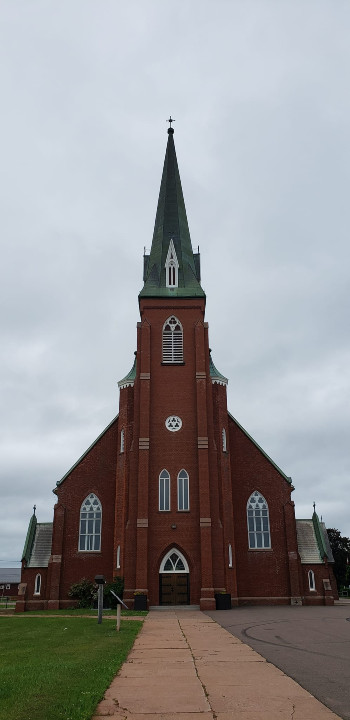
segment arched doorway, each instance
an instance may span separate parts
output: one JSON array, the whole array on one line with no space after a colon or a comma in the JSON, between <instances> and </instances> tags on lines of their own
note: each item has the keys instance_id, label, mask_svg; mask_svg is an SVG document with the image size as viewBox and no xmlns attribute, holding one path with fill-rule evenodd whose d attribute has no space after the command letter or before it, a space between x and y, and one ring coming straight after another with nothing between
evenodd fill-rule
<instances>
[{"instance_id":1,"label":"arched doorway","mask_svg":"<svg viewBox=\"0 0 350 720\"><path fill-rule=\"evenodd\" d=\"M159 573L159 591L160 605L188 605L190 600L189 589L189 569L187 561L180 551L174 548L165 555L161 563Z\"/></svg>"}]
</instances>

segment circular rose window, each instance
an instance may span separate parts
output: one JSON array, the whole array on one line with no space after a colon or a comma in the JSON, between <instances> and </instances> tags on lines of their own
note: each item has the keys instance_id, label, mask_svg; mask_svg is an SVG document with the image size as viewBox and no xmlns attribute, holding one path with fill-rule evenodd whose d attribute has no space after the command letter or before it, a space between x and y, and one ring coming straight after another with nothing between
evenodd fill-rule
<instances>
[{"instance_id":1,"label":"circular rose window","mask_svg":"<svg viewBox=\"0 0 350 720\"><path fill-rule=\"evenodd\" d=\"M168 430L172 432L175 432L181 429L182 425L182 421L180 417L176 416L170 416L165 420L165 425Z\"/></svg>"}]
</instances>

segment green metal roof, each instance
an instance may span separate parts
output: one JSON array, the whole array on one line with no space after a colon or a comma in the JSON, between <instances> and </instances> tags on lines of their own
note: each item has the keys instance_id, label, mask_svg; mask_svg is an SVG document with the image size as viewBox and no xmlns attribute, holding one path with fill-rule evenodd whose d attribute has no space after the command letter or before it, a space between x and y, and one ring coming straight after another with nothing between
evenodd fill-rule
<instances>
[{"instance_id":1,"label":"green metal roof","mask_svg":"<svg viewBox=\"0 0 350 720\"><path fill-rule=\"evenodd\" d=\"M22 560L25 560L28 565L30 559L34 541L37 523L37 519L34 513L30 519L27 534L23 551L22 556Z\"/></svg>"},{"instance_id":2,"label":"green metal roof","mask_svg":"<svg viewBox=\"0 0 350 720\"><path fill-rule=\"evenodd\" d=\"M314 511L312 518L315 533L320 554L321 558L327 557L328 559L328 554L323 533L317 513Z\"/></svg>"},{"instance_id":3,"label":"green metal roof","mask_svg":"<svg viewBox=\"0 0 350 720\"><path fill-rule=\"evenodd\" d=\"M232 415L232 414L228 412L229 416L246 436L250 439L257 448L275 468L288 483L292 485L292 478L287 476L279 467L268 455L259 445L240 424Z\"/></svg>"},{"instance_id":4,"label":"green metal roof","mask_svg":"<svg viewBox=\"0 0 350 720\"><path fill-rule=\"evenodd\" d=\"M167 145L160 190L153 237L150 254L144 256L144 286L138 297L206 297L200 283L200 269L199 254L193 253L176 154L173 136L174 130L169 128ZM178 287L172 288L166 288L165 265L171 239L173 241L178 262Z\"/></svg>"},{"instance_id":5,"label":"green metal roof","mask_svg":"<svg viewBox=\"0 0 350 720\"><path fill-rule=\"evenodd\" d=\"M131 369L127 375L121 380L117 383L119 388L125 387L129 385L131 386L133 385L136 378L136 351L133 365Z\"/></svg>"},{"instance_id":6,"label":"green metal roof","mask_svg":"<svg viewBox=\"0 0 350 720\"><path fill-rule=\"evenodd\" d=\"M212 378L213 382L217 382L221 384L227 385L228 383L228 379L219 372L215 366L212 359L211 353L210 351L209 361L209 365L210 377Z\"/></svg>"}]
</instances>

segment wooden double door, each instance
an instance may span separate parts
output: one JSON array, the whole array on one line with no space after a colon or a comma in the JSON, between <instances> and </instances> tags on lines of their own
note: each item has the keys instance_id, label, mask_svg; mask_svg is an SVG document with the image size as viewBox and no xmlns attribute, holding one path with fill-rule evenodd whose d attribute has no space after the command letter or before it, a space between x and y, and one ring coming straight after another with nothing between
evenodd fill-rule
<instances>
[{"instance_id":1,"label":"wooden double door","mask_svg":"<svg viewBox=\"0 0 350 720\"><path fill-rule=\"evenodd\" d=\"M189 577L188 573L162 573L160 576L160 605L188 605L190 600L189 595Z\"/></svg>"}]
</instances>

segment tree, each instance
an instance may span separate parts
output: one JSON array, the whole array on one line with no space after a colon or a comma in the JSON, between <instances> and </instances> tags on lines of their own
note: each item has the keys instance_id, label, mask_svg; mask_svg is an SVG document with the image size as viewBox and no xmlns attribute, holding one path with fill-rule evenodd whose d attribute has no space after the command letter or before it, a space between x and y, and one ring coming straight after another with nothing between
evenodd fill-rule
<instances>
[{"instance_id":1,"label":"tree","mask_svg":"<svg viewBox=\"0 0 350 720\"><path fill-rule=\"evenodd\" d=\"M350 584L350 570L349 572L350 564L350 540L348 537L342 536L339 530L332 528L327 530L328 535L335 562L333 568L334 573L339 590L341 586Z\"/></svg>"}]
</instances>

